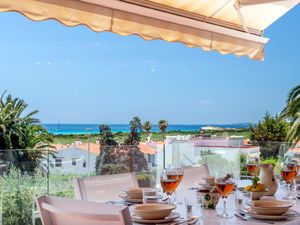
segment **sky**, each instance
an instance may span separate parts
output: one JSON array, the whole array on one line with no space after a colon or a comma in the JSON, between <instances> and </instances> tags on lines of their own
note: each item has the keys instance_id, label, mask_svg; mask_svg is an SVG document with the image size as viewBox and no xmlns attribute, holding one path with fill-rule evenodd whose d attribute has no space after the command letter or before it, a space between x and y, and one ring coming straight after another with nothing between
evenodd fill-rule
<instances>
[{"instance_id":1,"label":"sky","mask_svg":"<svg viewBox=\"0 0 300 225\"><path fill-rule=\"evenodd\" d=\"M300 83L299 55L300 49L300 4L265 31L265 36L271 38L265 49L265 61L253 61L246 57L238 58L233 55L222 55L216 52L206 52L198 48L189 48L180 43L170 43L158 40L146 41L136 36L122 36L107 32L96 33L83 26L67 27L55 21L34 22L15 12L0 13L0 92L6 91L14 96L24 99L29 105L28 110L39 110L38 118L44 123L115 123L127 123L134 116L139 116L143 121L149 120L155 123L161 119L166 119L171 124L221 124L248 122L258 122L268 110L273 116L282 110L289 90Z\"/></svg>"}]
</instances>

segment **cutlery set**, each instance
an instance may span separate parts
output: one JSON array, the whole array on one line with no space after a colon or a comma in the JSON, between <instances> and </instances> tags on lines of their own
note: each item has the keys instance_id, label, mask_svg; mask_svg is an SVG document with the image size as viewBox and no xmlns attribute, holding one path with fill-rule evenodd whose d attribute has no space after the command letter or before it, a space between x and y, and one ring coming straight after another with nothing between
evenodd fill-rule
<instances>
[{"instance_id":1,"label":"cutlery set","mask_svg":"<svg viewBox=\"0 0 300 225\"><path fill-rule=\"evenodd\" d=\"M248 221L249 220L246 215L243 211L238 212L240 213L235 213L234 215L244 221ZM261 223L274 224L276 224L274 222L270 221L268 221L260 220Z\"/></svg>"},{"instance_id":2,"label":"cutlery set","mask_svg":"<svg viewBox=\"0 0 300 225\"><path fill-rule=\"evenodd\" d=\"M192 217L187 219L183 219L169 223L158 224L161 225L193 225L197 223L199 219L199 217L193 216Z\"/></svg>"}]
</instances>

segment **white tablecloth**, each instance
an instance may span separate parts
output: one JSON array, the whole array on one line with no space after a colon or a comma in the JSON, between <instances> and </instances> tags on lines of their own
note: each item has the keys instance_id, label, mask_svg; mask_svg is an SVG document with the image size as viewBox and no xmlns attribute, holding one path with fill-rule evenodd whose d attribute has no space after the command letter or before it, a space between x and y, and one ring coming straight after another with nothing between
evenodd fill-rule
<instances>
[{"instance_id":1,"label":"white tablecloth","mask_svg":"<svg viewBox=\"0 0 300 225\"><path fill-rule=\"evenodd\" d=\"M200 225L231 225L229 224L236 225L240 224L251 225L265 225L268 224L260 220L250 218L246 221L241 220L241 219L234 216L229 219L222 219L216 215L221 213L223 208L223 202L221 198L215 210L211 209L203 209L203 217L198 220L197 224ZM227 207L229 214L232 214L242 207L248 206L245 204L237 204L236 199L234 192L228 198L227 203ZM176 212L180 213L181 217L186 217L186 210L184 202L184 197L187 193L182 192L177 194L179 202L180 201L184 203L177 206ZM279 221L271 221L278 225L300 225L300 216L292 218L294 219ZM275 196L262 197L265 198L273 198L282 199L285 193L280 187ZM300 200L294 200L292 209L300 213ZM246 183L244 182L238 184L242 186Z\"/></svg>"}]
</instances>

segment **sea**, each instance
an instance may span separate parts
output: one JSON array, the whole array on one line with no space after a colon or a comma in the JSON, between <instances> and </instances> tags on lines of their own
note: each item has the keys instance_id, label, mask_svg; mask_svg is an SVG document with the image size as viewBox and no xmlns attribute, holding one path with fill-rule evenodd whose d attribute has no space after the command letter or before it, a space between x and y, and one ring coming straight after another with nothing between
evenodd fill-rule
<instances>
[{"instance_id":1,"label":"sea","mask_svg":"<svg viewBox=\"0 0 300 225\"><path fill-rule=\"evenodd\" d=\"M98 134L99 132L99 124L43 124L43 126L47 129L49 133L56 134L63 134L67 135L72 134ZM223 128L249 128L250 124L251 123L237 123L233 124L200 124L196 125L196 124L191 125L183 124L169 124L167 131L199 131L202 127L209 126L213 126ZM127 124L108 124L111 128L113 133L122 132L128 132L129 130L129 125ZM151 132L158 132L159 130L158 126L153 124Z\"/></svg>"}]
</instances>

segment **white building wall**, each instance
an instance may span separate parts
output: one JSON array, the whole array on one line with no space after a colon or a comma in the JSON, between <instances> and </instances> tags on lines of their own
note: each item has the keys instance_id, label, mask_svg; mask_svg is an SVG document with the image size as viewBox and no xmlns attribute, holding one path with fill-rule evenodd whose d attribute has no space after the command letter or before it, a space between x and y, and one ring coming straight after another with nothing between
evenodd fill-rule
<instances>
[{"instance_id":1,"label":"white building wall","mask_svg":"<svg viewBox=\"0 0 300 225\"><path fill-rule=\"evenodd\" d=\"M54 155L57 157L50 156L50 169L49 167L50 173L76 174L86 174L95 172L95 168L97 155L93 153L89 154L87 150L85 150L78 148L74 147L70 147L59 151ZM60 162L61 159L61 164Z\"/></svg>"}]
</instances>

